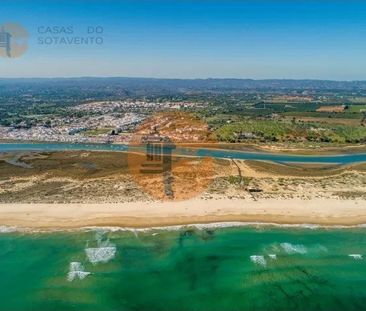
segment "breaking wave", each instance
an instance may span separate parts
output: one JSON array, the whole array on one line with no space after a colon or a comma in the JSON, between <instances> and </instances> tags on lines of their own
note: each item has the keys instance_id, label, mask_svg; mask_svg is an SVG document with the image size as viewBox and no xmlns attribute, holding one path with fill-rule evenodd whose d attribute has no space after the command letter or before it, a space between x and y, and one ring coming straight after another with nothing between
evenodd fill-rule
<instances>
[{"instance_id":1,"label":"breaking wave","mask_svg":"<svg viewBox=\"0 0 366 311\"><path fill-rule=\"evenodd\" d=\"M17 230L17 228L16 227L8 226L0 226L0 233L7 233L16 232Z\"/></svg>"},{"instance_id":2,"label":"breaking wave","mask_svg":"<svg viewBox=\"0 0 366 311\"><path fill-rule=\"evenodd\" d=\"M348 256L354 259L355 260L362 260L363 258L364 257L360 254L349 254Z\"/></svg>"},{"instance_id":3,"label":"breaking wave","mask_svg":"<svg viewBox=\"0 0 366 311\"><path fill-rule=\"evenodd\" d=\"M307 249L304 245L300 244L282 243L280 245L283 250L288 254L305 254L307 253Z\"/></svg>"},{"instance_id":4,"label":"breaking wave","mask_svg":"<svg viewBox=\"0 0 366 311\"><path fill-rule=\"evenodd\" d=\"M71 282L72 281L76 279L82 280L90 274L91 274L90 272L86 272L84 266L79 262L71 262L69 267L69 271L67 275L67 280Z\"/></svg>"},{"instance_id":5,"label":"breaking wave","mask_svg":"<svg viewBox=\"0 0 366 311\"><path fill-rule=\"evenodd\" d=\"M94 264L101 263L105 263L109 261L115 257L116 249L116 247L112 246L108 246L108 247L88 248L85 249L85 251L89 261Z\"/></svg>"},{"instance_id":6,"label":"breaking wave","mask_svg":"<svg viewBox=\"0 0 366 311\"><path fill-rule=\"evenodd\" d=\"M267 262L265 258L263 257L265 256L259 255L251 255L250 258L250 260L254 263L258 265L263 266L265 267L267 264Z\"/></svg>"},{"instance_id":7,"label":"breaking wave","mask_svg":"<svg viewBox=\"0 0 366 311\"><path fill-rule=\"evenodd\" d=\"M89 261L93 264L101 263L105 263L109 261L115 257L116 251L116 246L112 243L108 239L103 241L103 236L105 232L103 231L97 231L96 233L97 247L87 247L85 250L86 255Z\"/></svg>"},{"instance_id":8,"label":"breaking wave","mask_svg":"<svg viewBox=\"0 0 366 311\"><path fill-rule=\"evenodd\" d=\"M136 233L143 232L170 231L180 230L188 228L195 228L199 230L210 229L215 229L237 227L267 228L294 228L314 230L319 229L343 229L366 228L366 224L352 225L328 225L306 224L283 224L273 223L251 222L217 222L215 223L191 224L183 225L161 226L155 226L144 228L121 227L111 226L100 227L94 226L88 226L77 228L59 228L57 227L44 229L40 228L20 227L16 227L0 226L0 233L17 232L35 233L52 232L58 232L97 231L101 230L108 232L128 231Z\"/></svg>"}]
</instances>

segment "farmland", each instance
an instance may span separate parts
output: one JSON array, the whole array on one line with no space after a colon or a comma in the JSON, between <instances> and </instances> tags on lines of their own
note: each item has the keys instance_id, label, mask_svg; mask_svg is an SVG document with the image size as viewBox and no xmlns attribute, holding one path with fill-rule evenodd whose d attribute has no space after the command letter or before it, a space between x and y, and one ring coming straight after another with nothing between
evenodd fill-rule
<instances>
[{"instance_id":1,"label":"farmland","mask_svg":"<svg viewBox=\"0 0 366 311\"><path fill-rule=\"evenodd\" d=\"M263 142L268 141L281 142L292 141L296 142L300 141L317 142L342 143L366 143L366 128L361 126L355 126L328 124L324 124L313 122L297 122L260 120L248 120L226 125L218 129L215 134L219 141L232 142L240 142L250 140L254 140Z\"/></svg>"}]
</instances>

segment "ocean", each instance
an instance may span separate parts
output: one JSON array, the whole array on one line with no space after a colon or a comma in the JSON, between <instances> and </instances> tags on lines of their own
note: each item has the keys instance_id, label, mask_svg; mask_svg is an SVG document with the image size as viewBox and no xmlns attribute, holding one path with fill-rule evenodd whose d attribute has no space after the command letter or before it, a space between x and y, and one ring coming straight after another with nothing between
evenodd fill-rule
<instances>
[{"instance_id":1,"label":"ocean","mask_svg":"<svg viewBox=\"0 0 366 311\"><path fill-rule=\"evenodd\" d=\"M163 310L221 310L359 310L366 309L366 239L365 228L339 229L304 227L258 226L222 227L198 226L164 229L138 230L115 230L93 229L76 231L47 233L38 232L7 232L4 227L0 236L0 310L95 310L144 310L148 311Z\"/></svg>"}]
</instances>

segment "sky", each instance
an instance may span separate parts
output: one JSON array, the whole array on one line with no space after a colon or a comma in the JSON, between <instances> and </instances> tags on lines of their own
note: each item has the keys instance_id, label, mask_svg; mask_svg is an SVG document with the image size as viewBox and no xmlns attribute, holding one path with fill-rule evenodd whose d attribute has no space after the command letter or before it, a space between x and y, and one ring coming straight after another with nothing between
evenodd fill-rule
<instances>
[{"instance_id":1,"label":"sky","mask_svg":"<svg viewBox=\"0 0 366 311\"><path fill-rule=\"evenodd\" d=\"M143 0L0 0L0 24L17 23L29 32L28 48L22 56L15 58L0 57L0 77L60 77L105 76L174 78L189 78L316 79L345 80L366 80L366 1L305 0ZM98 30L99 34L87 32Z\"/></svg>"}]
</instances>

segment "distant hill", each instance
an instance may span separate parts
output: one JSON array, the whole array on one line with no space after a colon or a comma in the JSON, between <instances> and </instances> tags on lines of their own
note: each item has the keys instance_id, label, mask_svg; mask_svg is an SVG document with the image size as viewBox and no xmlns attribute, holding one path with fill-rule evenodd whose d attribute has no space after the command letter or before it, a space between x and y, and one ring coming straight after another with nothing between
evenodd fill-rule
<instances>
[{"instance_id":1,"label":"distant hill","mask_svg":"<svg viewBox=\"0 0 366 311\"><path fill-rule=\"evenodd\" d=\"M252 93L274 93L279 95L304 94L314 94L328 96L366 96L366 81L337 81L315 80L262 80L240 79L165 79L143 78L126 78L122 77L106 78L83 77L81 78L68 78L0 79L0 105L30 105L36 103L73 104L93 100L115 100L131 98L144 98L148 99L165 97L176 98L180 100L196 98L204 100L226 96L229 101L237 95Z\"/></svg>"},{"instance_id":2,"label":"distant hill","mask_svg":"<svg viewBox=\"0 0 366 311\"><path fill-rule=\"evenodd\" d=\"M171 79L139 78L115 77L108 78L83 77L79 78L18 78L14 79L0 78L0 87L4 86L11 87L9 86L19 85L31 87L42 85L52 87L72 87L91 88L95 87L100 88L109 87L114 89L121 88L134 91L139 90L142 92L158 90L168 92L207 91L235 91L255 89L269 90L273 89L292 90L366 90L366 81L342 81L320 80L301 80L279 79L256 80L250 79Z\"/></svg>"}]
</instances>

